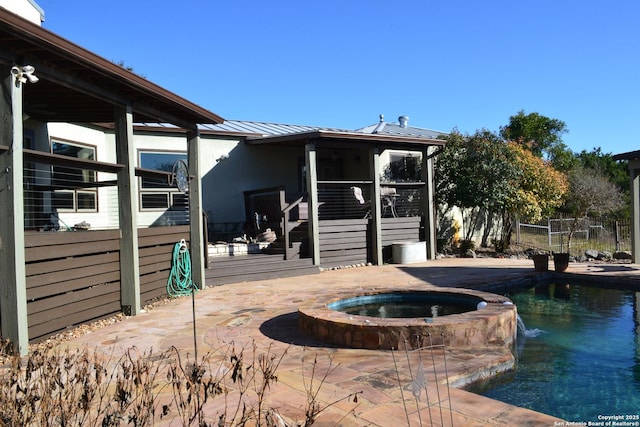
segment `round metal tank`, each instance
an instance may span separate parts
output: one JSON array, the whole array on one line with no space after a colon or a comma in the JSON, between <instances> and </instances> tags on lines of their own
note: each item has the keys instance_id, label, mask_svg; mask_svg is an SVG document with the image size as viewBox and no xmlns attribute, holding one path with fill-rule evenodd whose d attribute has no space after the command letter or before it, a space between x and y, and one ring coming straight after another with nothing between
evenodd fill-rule
<instances>
[{"instance_id":1,"label":"round metal tank","mask_svg":"<svg viewBox=\"0 0 640 427\"><path fill-rule=\"evenodd\" d=\"M425 262L427 259L426 242L405 241L407 242L392 242L392 262L398 264L405 264L421 262Z\"/></svg>"}]
</instances>

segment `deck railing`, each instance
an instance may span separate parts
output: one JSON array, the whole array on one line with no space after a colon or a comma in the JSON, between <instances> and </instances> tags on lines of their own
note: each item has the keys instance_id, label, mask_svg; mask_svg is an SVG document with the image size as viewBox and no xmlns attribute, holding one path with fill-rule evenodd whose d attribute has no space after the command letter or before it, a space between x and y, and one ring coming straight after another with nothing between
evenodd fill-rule
<instances>
[{"instance_id":1,"label":"deck railing","mask_svg":"<svg viewBox=\"0 0 640 427\"><path fill-rule=\"evenodd\" d=\"M304 196L300 196L300 197L283 209L281 214L282 230L283 230L285 251L284 256L285 259L291 259L294 255L294 251L292 247L291 236L291 231L296 227L292 227L290 219L291 215L291 211L299 207L305 198Z\"/></svg>"},{"instance_id":2,"label":"deck railing","mask_svg":"<svg viewBox=\"0 0 640 427\"><path fill-rule=\"evenodd\" d=\"M69 231L76 229L106 230L119 228L119 214L120 206L116 176L117 172L123 169L124 165L76 158L34 150L24 149L24 211L25 229L30 230L52 231L56 230ZM169 186L172 173L148 169L136 168L135 173L143 182L140 189L139 200L140 209L138 220L139 226L165 226L189 224L189 211L188 196Z\"/></svg>"},{"instance_id":3,"label":"deck railing","mask_svg":"<svg viewBox=\"0 0 640 427\"><path fill-rule=\"evenodd\" d=\"M323 181L318 184L319 220L367 218L370 214L371 208L371 192L372 183L368 181ZM422 216L422 193L424 184L420 182L410 183L382 183L381 188L381 217L411 217ZM354 188L358 189L354 193Z\"/></svg>"}]
</instances>

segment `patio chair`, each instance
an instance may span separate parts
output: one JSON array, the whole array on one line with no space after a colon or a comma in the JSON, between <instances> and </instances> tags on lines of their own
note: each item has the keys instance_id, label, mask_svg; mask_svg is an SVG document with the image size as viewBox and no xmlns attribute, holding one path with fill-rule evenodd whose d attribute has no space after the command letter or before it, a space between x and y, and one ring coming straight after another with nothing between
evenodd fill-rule
<instances>
[{"instance_id":1,"label":"patio chair","mask_svg":"<svg viewBox=\"0 0 640 427\"><path fill-rule=\"evenodd\" d=\"M396 201L398 194L395 188L387 187L381 187L382 211L383 218L389 210L394 218L398 217L396 209Z\"/></svg>"}]
</instances>

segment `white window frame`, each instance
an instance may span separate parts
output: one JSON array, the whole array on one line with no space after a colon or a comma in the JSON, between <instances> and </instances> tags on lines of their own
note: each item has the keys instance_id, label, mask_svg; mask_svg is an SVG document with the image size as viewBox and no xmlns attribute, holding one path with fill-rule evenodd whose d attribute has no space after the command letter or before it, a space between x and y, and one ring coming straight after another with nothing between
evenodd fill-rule
<instances>
[{"instance_id":1,"label":"white window frame","mask_svg":"<svg viewBox=\"0 0 640 427\"><path fill-rule=\"evenodd\" d=\"M95 213L99 211L98 191L97 187L93 188L89 187L87 188L68 190L52 190L52 205L58 212L71 213L69 212L88 213ZM94 145L71 141L59 138L52 138L50 142L50 150L52 154L62 154L54 152L54 145L59 144L86 149L90 149L93 153L93 161L97 161L97 147ZM67 208L56 206L55 202L56 194L62 194L64 193L72 193L72 207ZM83 195L90 194L94 196L94 207L90 208L81 208L78 202L78 196ZM98 178L98 171L89 171L92 176L92 180L81 182L97 182ZM56 178L56 174L55 170L56 166L52 166L51 173L51 179L55 182ZM68 156L74 158L79 158L77 157Z\"/></svg>"},{"instance_id":2,"label":"white window frame","mask_svg":"<svg viewBox=\"0 0 640 427\"><path fill-rule=\"evenodd\" d=\"M182 195L182 194L175 185L172 187L168 185L165 187L151 188L143 186L143 179L142 177L138 179L139 197L139 210L142 212L152 212L165 211L174 207L184 205L176 205L176 197ZM182 160L187 161L187 151L171 150L138 149L138 159L140 167L144 169L155 169L143 164L143 155L146 154L167 155L176 156ZM145 207L143 201L144 195L165 195L166 197L167 204L162 207Z\"/></svg>"}]
</instances>

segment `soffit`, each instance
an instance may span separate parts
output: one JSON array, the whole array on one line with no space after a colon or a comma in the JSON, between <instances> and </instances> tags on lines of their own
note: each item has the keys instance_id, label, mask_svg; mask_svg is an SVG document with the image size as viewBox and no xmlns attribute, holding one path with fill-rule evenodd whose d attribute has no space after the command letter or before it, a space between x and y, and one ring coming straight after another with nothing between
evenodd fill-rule
<instances>
[{"instance_id":1,"label":"soffit","mask_svg":"<svg viewBox=\"0 0 640 427\"><path fill-rule=\"evenodd\" d=\"M322 130L317 130L313 131L293 134L262 137L247 137L247 143L254 145L282 145L289 146L304 145L310 143L325 147L356 148L371 148L409 150L418 150L432 146L443 146L447 143L443 140L423 138L424 137L412 137L393 135L369 134L357 132L334 131Z\"/></svg>"}]
</instances>

